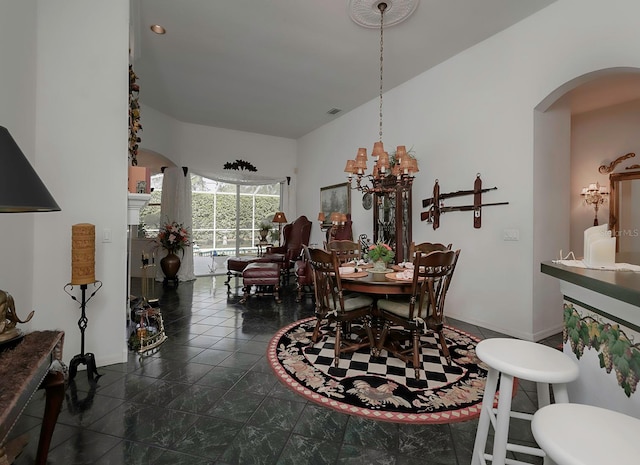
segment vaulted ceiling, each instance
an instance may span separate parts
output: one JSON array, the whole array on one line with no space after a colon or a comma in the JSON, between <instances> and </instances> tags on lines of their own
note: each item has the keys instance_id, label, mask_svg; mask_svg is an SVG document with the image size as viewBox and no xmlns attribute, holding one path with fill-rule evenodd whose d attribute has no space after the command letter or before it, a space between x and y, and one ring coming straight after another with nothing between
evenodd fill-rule
<instances>
[{"instance_id":1,"label":"vaulted ceiling","mask_svg":"<svg viewBox=\"0 0 640 465\"><path fill-rule=\"evenodd\" d=\"M349 16L349 0L132 0L132 52L134 68L139 78L141 102L183 122L291 138L298 138L379 95L380 28L365 28L355 23ZM395 87L551 4L555 0L420 0L414 14L405 21L384 29L384 91ZM152 24L161 24L167 33L159 36L149 29ZM404 0L387 0L390 9L401 7ZM327 114L332 109L342 110L335 115ZM368 0L374 7L380 0Z\"/></svg>"}]
</instances>

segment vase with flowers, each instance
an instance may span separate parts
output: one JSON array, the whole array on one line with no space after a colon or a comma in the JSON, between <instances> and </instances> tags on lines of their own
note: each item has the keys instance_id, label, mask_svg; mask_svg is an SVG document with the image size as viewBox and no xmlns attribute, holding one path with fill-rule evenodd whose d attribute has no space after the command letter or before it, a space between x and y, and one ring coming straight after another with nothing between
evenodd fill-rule
<instances>
[{"instance_id":1,"label":"vase with flowers","mask_svg":"<svg viewBox=\"0 0 640 465\"><path fill-rule=\"evenodd\" d=\"M184 256L184 248L191 245L188 229L181 223L174 221L169 221L160 227L156 240L157 244L168 251L167 255L160 260L161 269L165 275L165 283L169 280L176 282L176 277L181 264L180 257L176 254L181 250Z\"/></svg>"},{"instance_id":2,"label":"vase with flowers","mask_svg":"<svg viewBox=\"0 0 640 465\"><path fill-rule=\"evenodd\" d=\"M382 242L378 242L370 246L367 252L367 257L369 261L373 263L373 271L380 272L384 272L386 269L388 263L394 258L395 254L391 247L389 245Z\"/></svg>"}]
</instances>

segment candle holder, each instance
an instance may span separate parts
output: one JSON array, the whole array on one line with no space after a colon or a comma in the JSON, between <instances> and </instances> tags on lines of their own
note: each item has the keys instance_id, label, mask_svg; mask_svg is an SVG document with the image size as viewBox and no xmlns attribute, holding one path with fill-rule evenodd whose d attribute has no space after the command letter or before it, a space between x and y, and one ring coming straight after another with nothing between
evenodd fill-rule
<instances>
[{"instance_id":1,"label":"candle holder","mask_svg":"<svg viewBox=\"0 0 640 465\"><path fill-rule=\"evenodd\" d=\"M64 291L75 301L80 303L81 312L81 316L77 323L81 333L81 352L73 357L70 362L69 369L69 380L72 381L77 373L77 366L82 363L87 366L87 374L89 382L93 380L94 374L98 379L101 375L97 371L94 353L85 353L85 333L88 323L88 319L86 315L86 305L102 286L102 281L93 281L94 290L87 299L86 294L88 284L80 284L81 296L80 300L72 293L76 284L69 283L64 286Z\"/></svg>"},{"instance_id":2,"label":"candle holder","mask_svg":"<svg viewBox=\"0 0 640 465\"><path fill-rule=\"evenodd\" d=\"M607 187L601 186L597 182L591 184L587 187L582 188L581 195L583 196L585 205L593 205L595 212L593 226L598 226L598 212L600 205L602 205L607 201L609 193Z\"/></svg>"}]
</instances>

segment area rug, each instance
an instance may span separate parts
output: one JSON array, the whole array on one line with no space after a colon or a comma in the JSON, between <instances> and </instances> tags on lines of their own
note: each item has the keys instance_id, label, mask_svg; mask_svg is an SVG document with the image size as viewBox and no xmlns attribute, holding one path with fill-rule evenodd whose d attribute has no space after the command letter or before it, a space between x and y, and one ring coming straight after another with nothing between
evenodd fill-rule
<instances>
[{"instance_id":1,"label":"area rug","mask_svg":"<svg viewBox=\"0 0 640 465\"><path fill-rule=\"evenodd\" d=\"M383 350L379 357L373 357L368 348L349 354L343 354L338 367L334 367L334 338L327 333L316 345L312 343L311 338L316 319L312 317L295 322L279 330L270 341L267 354L269 362L277 377L289 388L311 401L344 413L383 421L422 424L450 423L468 420L479 417L487 372L486 367L476 358L475 349L478 339L462 331L446 325L444 333L449 345L452 361L450 367L439 353L437 338L431 335L422 336L423 342L429 343L422 351L422 369L417 380L412 366L394 357Z\"/></svg>"}]
</instances>

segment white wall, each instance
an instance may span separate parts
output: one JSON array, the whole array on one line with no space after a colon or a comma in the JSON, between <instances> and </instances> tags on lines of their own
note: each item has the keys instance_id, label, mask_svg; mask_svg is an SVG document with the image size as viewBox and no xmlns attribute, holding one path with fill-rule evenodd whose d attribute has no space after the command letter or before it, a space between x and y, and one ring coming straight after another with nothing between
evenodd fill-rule
<instances>
[{"instance_id":1,"label":"white wall","mask_svg":"<svg viewBox=\"0 0 640 465\"><path fill-rule=\"evenodd\" d=\"M386 92L384 103L384 139L388 148L401 144L414 147L421 169L414 187L413 236L415 240L451 242L462 251L448 303L448 315L520 337L532 340L557 326L559 319L544 317L533 326L533 273L539 273L538 257L534 258L534 178L534 109L550 94L575 78L600 69L640 65L640 29L636 25L640 4L632 0L560 0L540 12L399 87ZM358 146L370 147L376 138L377 104L374 100L300 139L298 146L299 184L306 187L298 192L299 212L317 212L320 186L342 182L345 159L353 157ZM419 220L421 200L430 196L434 181L438 177L442 192L472 188L474 176L480 172L485 186L497 186L498 190L482 197L485 202L510 201L509 206L484 208L481 230L472 229L472 215L467 212L448 213L441 218L441 227L436 232ZM361 208L356 196L352 205L355 233L371 232L371 216ZM503 230L508 228L520 230L520 242L502 241ZM321 241L320 231L314 227L312 241ZM393 56L385 57L386 67L393 67ZM393 28L384 39L393 41ZM318 172L327 173L318 179Z\"/></svg>"},{"instance_id":2,"label":"white wall","mask_svg":"<svg viewBox=\"0 0 640 465\"><path fill-rule=\"evenodd\" d=\"M640 67L640 3L634 0L560 0L539 13L384 95L384 139L389 149L400 143L414 148L421 166L414 190L414 240L450 241L463 250L448 304L449 315L525 338L535 338L557 322L533 318L534 275L539 268L534 250L534 107L571 80L596 70L620 67ZM70 278L70 225L89 221L97 226L96 275L105 285L88 305L87 351L95 352L99 365L125 359L124 325L126 300L126 206L128 47L128 2L124 0L105 2L29 0L0 0L0 124L7 126L62 208L60 213L0 215L3 239L0 287L14 294L20 315L36 309L31 329L60 327L66 331L65 360L79 352L78 307L62 290ZM144 122L143 143L180 164L203 170L240 158L254 163L264 175L292 176L292 210L313 220L319 208L319 188L344 181L344 162L361 146L370 147L377 138L377 98L297 141L222 130L194 128L171 122L163 144L172 146L167 153L154 142L152 125ZM483 209L483 228L473 230L470 212L446 213L437 232L419 220L420 200L429 197L436 177L444 191L470 189L478 171L487 185L500 188L484 197L485 202L510 201L510 206ZM354 234L371 233L371 213L361 208L357 194L352 198ZM508 243L501 240L505 228L519 229L521 241ZM112 229L113 242L104 244L99 240L103 229ZM315 225L311 241L320 243L323 235ZM143 101L144 76L139 76ZM385 39L394 40L391 28ZM393 56L384 59L392 68Z\"/></svg>"},{"instance_id":3,"label":"white wall","mask_svg":"<svg viewBox=\"0 0 640 465\"><path fill-rule=\"evenodd\" d=\"M572 119L571 160L572 168L571 175L571 248L577 257L583 256L583 231L593 225L594 211L593 206L585 206L580 195L581 188L598 181L602 186L609 186L609 175L597 172L600 165L608 165L617 158L630 152L636 153L636 157L625 161L616 167L616 171L621 171L626 166L640 162L640 99L630 102L576 115ZM605 203L598 211L599 224L607 223L609 216L609 204Z\"/></svg>"},{"instance_id":4,"label":"white wall","mask_svg":"<svg viewBox=\"0 0 640 465\"><path fill-rule=\"evenodd\" d=\"M538 340L562 330L563 316L561 310L563 306L563 300L558 279L540 273L540 262L558 257L561 249L564 254L568 253L569 235L570 224L567 220L570 202L570 175L571 171L569 154L570 150L571 118L569 105L563 98L545 112L535 110L534 117L534 166L533 164L535 198L533 216L533 290L532 294L533 302L532 325L533 339Z\"/></svg>"},{"instance_id":5,"label":"white wall","mask_svg":"<svg viewBox=\"0 0 640 465\"><path fill-rule=\"evenodd\" d=\"M284 183L283 210L291 222L298 216L295 199L296 185L296 141L291 139L192 124L180 122L148 106L142 105L141 114L144 129L141 135L141 147L160 153L173 161L179 166L187 166L192 173L212 178L222 174L233 174L244 173L224 169L224 164L238 159L250 162L257 168L256 176L282 180L291 177L290 185ZM143 76L140 76L141 93L139 97L142 101L144 95Z\"/></svg>"},{"instance_id":6,"label":"white wall","mask_svg":"<svg viewBox=\"0 0 640 465\"><path fill-rule=\"evenodd\" d=\"M0 80L0 126L6 127L32 165L35 165L36 158L35 147L35 109L36 103L35 86L36 64L36 0L26 0L18 2L11 0L0 0ZM2 244L0 248L0 289L12 294L16 302L16 310L19 316L23 318L33 309L32 282L33 268L33 229L35 213L22 213L20 214L0 214L0 227L2 231ZM43 213L40 215L52 215L55 213Z\"/></svg>"},{"instance_id":7,"label":"white wall","mask_svg":"<svg viewBox=\"0 0 640 465\"><path fill-rule=\"evenodd\" d=\"M15 297L18 314L24 316L32 309L36 311L33 320L22 328L26 330L61 329L65 331L64 358L67 362L80 351L79 308L63 290L71 275L71 225L81 222L95 223L99 237L96 244L96 277L105 284L88 306L89 324L86 335L86 352L94 352L98 363L102 365L127 360L124 329L126 305L126 205L128 50L128 0L114 0L107 3L72 0L53 2L45 0L0 0L0 124L8 128L62 209L61 212L0 215L0 227L3 231L2 264L0 275L0 288L8 291ZM113 242L107 244L100 243L101 233L106 227L112 231Z\"/></svg>"}]
</instances>

